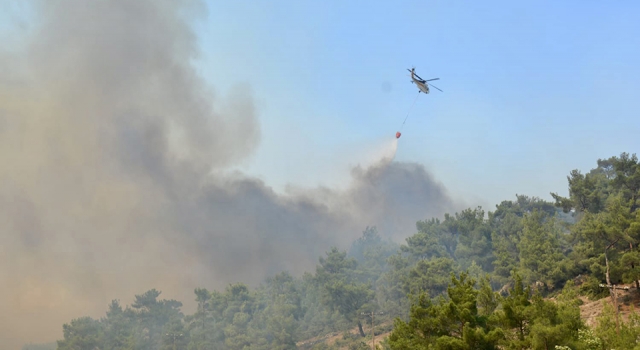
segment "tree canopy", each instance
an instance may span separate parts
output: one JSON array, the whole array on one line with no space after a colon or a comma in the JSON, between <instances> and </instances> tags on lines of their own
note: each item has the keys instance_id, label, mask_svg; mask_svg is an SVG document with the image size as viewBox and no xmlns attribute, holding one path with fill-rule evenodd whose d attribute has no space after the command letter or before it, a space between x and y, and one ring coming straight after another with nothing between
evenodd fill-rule
<instances>
[{"instance_id":1,"label":"tree canopy","mask_svg":"<svg viewBox=\"0 0 640 350\"><path fill-rule=\"evenodd\" d=\"M635 315L627 321L620 320L614 309L606 309L595 328L586 326L580 318L578 294L595 299L608 295L613 298L613 284L634 283L637 289L640 272L640 165L636 156L623 153L619 156L597 161L597 167L585 173L574 169L568 176L568 198L552 193L553 202L523 195L502 202L491 212L478 207L416 222L416 232L400 244L388 240L374 227L367 227L348 249L331 247L319 258L316 270L297 277L285 271L269 277L258 287L250 288L241 282L229 285L223 290L194 289L197 312L184 316L180 301L160 299L161 292L155 288L135 296L130 306L113 299L102 318L79 317L63 325L63 338L56 343L59 350L84 349L261 349L332 348L316 339L356 328L356 334L346 334L332 347L368 348L367 338L371 336L370 314L375 314L375 332L392 331L385 346L391 349L568 349L639 348L640 318ZM572 281L582 275L578 285Z\"/></svg>"}]
</instances>

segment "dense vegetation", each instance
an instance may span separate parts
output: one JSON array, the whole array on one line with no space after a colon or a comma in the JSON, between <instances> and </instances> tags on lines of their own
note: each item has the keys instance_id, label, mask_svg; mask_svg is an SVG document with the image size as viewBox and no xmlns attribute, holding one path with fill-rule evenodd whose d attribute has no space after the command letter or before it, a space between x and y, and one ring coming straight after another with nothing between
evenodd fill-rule
<instances>
[{"instance_id":1,"label":"dense vegetation","mask_svg":"<svg viewBox=\"0 0 640 350\"><path fill-rule=\"evenodd\" d=\"M297 342L332 333L345 333L339 343L352 349L369 348L365 343L371 312L376 315L376 333L394 329L383 347L396 349L639 349L640 318L632 316L628 322L618 321L613 309L606 309L595 328L587 328L580 318L578 294L596 299L609 295L612 284L637 282L640 277L640 165L636 156L625 154L598 161L596 168L583 175L578 169L570 172L568 199L552 193L555 203L518 194L515 201L504 201L488 214L480 207L416 223L418 232L399 246L380 237L375 227L366 229L347 252L332 247L319 261L315 272L296 278L284 272L270 278L254 290L241 283L229 285L224 291L194 290L199 310L192 315L183 315L180 301L159 299L161 293L154 289L138 295L130 306L124 307L116 300L111 303L105 316L98 320L87 317L76 319L63 326L64 338L58 342L58 349L260 349L329 348L327 344L310 342L296 346ZM355 326L359 335L346 332Z\"/></svg>"}]
</instances>

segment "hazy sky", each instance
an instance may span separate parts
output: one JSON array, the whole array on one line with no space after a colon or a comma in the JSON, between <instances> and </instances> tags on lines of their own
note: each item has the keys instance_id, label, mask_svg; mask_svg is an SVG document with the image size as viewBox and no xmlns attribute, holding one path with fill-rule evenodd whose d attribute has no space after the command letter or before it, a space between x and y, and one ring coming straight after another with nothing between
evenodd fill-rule
<instances>
[{"instance_id":1,"label":"hazy sky","mask_svg":"<svg viewBox=\"0 0 640 350\"><path fill-rule=\"evenodd\" d=\"M128 304L136 294L155 288L190 305L195 287L220 288L237 280L255 285L268 275L286 269L298 275L314 268L318 258L334 244L344 249L368 225L378 225L382 234L399 239L415 232L415 222L478 204L491 211L498 202L515 198L516 193L550 198L549 191L566 192L569 170L594 168L597 159L638 150L640 130L637 120L640 47L639 3L628 1L605 5L588 2L485 2L481 5L449 1L427 2L222 2L127 0L99 1L70 0L28 1L0 1L0 299L10 301L0 306L0 343L14 349L28 341L50 341L61 338L62 324L80 316L101 317L112 298ZM394 137L418 93L405 70L413 65L422 78L440 77L436 85L445 91L419 96L396 144Z\"/></svg>"},{"instance_id":2,"label":"hazy sky","mask_svg":"<svg viewBox=\"0 0 640 350\"><path fill-rule=\"evenodd\" d=\"M261 107L262 140L258 151L243 167L279 189L289 182L296 184L339 184L346 171L336 171L336 165L355 164L366 147L398 130L417 92L405 70L414 65L422 78L440 77L435 83L444 93L434 90L429 96L420 96L403 129L396 159L415 161L426 165L453 194L493 209L494 205L519 193L550 199L549 192L567 193L566 177L571 169L588 170L596 166L596 159L637 151L640 143L638 84L640 80L640 4L631 0L611 3L588 1L492 1L472 2L450 1L277 1L259 2L238 0L233 2L208 1L209 18L197 26L203 55L198 63L204 75L222 93L237 81L250 81Z\"/></svg>"},{"instance_id":3,"label":"hazy sky","mask_svg":"<svg viewBox=\"0 0 640 350\"><path fill-rule=\"evenodd\" d=\"M435 90L428 96L420 95L404 126L396 160L421 162L458 198L493 209L494 205L519 193L550 199L549 192L567 193L566 177L571 169L591 170L597 159L638 150L640 125L636 120L640 100L635 97L640 76L640 23L637 19L640 4L631 0L609 3L590 1L540 1L532 2L486 1L475 3L455 1L344 1L303 2L276 0L267 3L243 0L224 2L207 0L200 19L193 23L201 55L193 62L218 95L225 95L237 83L249 83L260 109L261 140L258 149L237 168L263 179L280 192L288 185L342 187L350 166L358 164L368 149L398 131L417 93L405 69L415 66L422 78L440 77L435 83L444 93ZM3 42L19 45L12 31L29 29L28 2L4 1L1 7L6 18L0 22Z\"/></svg>"}]
</instances>

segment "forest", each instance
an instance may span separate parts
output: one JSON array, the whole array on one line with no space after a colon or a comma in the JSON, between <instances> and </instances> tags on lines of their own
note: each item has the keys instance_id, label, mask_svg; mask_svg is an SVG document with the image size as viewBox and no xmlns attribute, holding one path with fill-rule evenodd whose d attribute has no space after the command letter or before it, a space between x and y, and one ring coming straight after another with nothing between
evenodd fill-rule
<instances>
[{"instance_id":1,"label":"forest","mask_svg":"<svg viewBox=\"0 0 640 350\"><path fill-rule=\"evenodd\" d=\"M268 278L255 289L241 283L230 284L223 290L194 289L194 298L198 306L194 314L183 314L181 301L163 299L160 290L141 291L129 306L113 299L102 318L81 317L63 325L63 338L55 344L58 350L87 349L189 349L371 349L371 321L380 349L640 349L640 317L621 318L613 307L607 305L591 327L579 315L584 296L590 300L613 300L617 285L629 285L632 295L638 294L640 275L640 164L635 154L622 153L618 156L597 160L597 166L586 173L573 169L568 176L568 198L551 192L552 202L524 195L502 202L491 212L479 207L415 223L417 231L401 245L383 239L375 227L367 227L347 251L332 247L318 261L316 269L298 278L285 271ZM334 334L340 335L332 345L320 340Z\"/></svg>"}]
</instances>

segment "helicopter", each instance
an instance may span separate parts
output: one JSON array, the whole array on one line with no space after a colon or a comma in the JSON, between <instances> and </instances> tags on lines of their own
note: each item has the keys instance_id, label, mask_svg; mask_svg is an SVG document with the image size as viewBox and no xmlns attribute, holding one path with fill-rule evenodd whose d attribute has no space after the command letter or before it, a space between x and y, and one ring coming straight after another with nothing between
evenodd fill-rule
<instances>
[{"instance_id":1,"label":"helicopter","mask_svg":"<svg viewBox=\"0 0 640 350\"><path fill-rule=\"evenodd\" d=\"M411 70L407 69L411 73L412 83L415 83L418 87L420 92L427 94L429 93L429 86L428 81L439 80L439 78L436 78L425 80L418 76L415 72L415 68L414 66ZM430 85L433 87L442 92L442 90L433 85Z\"/></svg>"}]
</instances>

